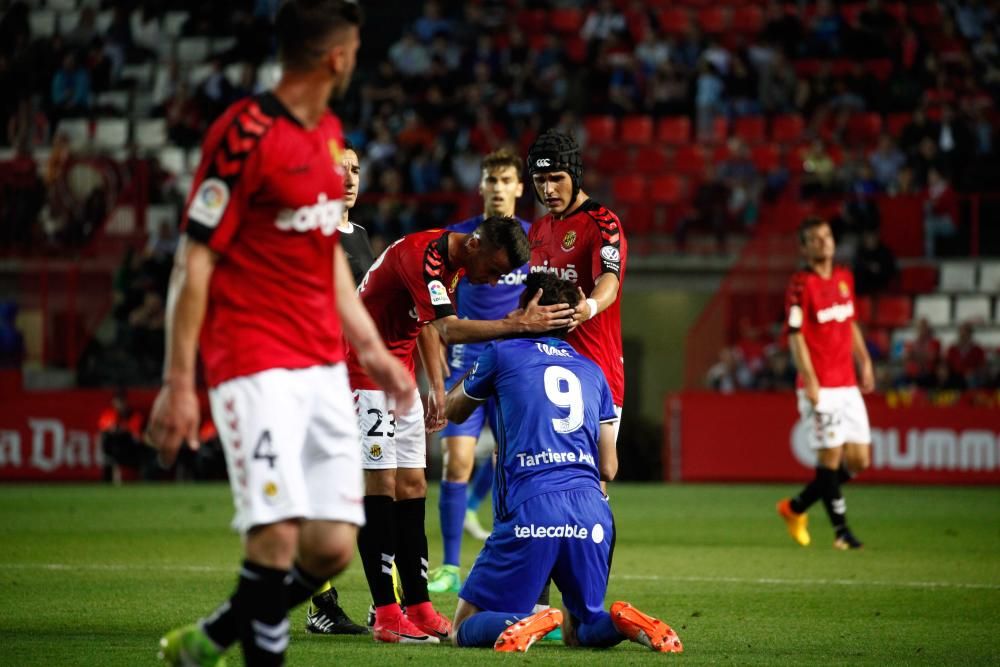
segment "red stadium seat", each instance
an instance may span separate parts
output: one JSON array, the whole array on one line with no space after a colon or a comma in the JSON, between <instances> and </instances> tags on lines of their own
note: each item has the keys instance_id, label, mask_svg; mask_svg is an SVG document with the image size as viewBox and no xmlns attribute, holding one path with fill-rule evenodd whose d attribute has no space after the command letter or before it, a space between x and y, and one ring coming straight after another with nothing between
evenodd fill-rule
<instances>
[{"instance_id":1,"label":"red stadium seat","mask_svg":"<svg viewBox=\"0 0 1000 667\"><path fill-rule=\"evenodd\" d=\"M764 142L766 137L766 123L764 117L760 116L746 116L737 118L734 122L733 127L733 134L750 144L754 144Z\"/></svg>"},{"instance_id":2,"label":"red stadium seat","mask_svg":"<svg viewBox=\"0 0 1000 667\"><path fill-rule=\"evenodd\" d=\"M786 167L792 175L802 174L803 169L803 157L805 153L809 148L809 144L802 144L792 147L787 151L786 158Z\"/></svg>"},{"instance_id":3,"label":"red stadium seat","mask_svg":"<svg viewBox=\"0 0 1000 667\"><path fill-rule=\"evenodd\" d=\"M565 40L563 45L567 59L572 63L579 65L586 60L588 47L586 41L578 35L568 35Z\"/></svg>"},{"instance_id":4,"label":"red stadium seat","mask_svg":"<svg viewBox=\"0 0 1000 667\"><path fill-rule=\"evenodd\" d=\"M653 137L653 121L650 116L642 115L631 115L623 118L621 122L620 133L620 141L627 144L636 145L644 145L651 142Z\"/></svg>"},{"instance_id":5,"label":"red stadium seat","mask_svg":"<svg viewBox=\"0 0 1000 667\"><path fill-rule=\"evenodd\" d=\"M638 203L621 209L621 225L627 235L640 235L647 234L652 231L654 224L654 211L652 206L647 203Z\"/></svg>"},{"instance_id":6,"label":"red stadium seat","mask_svg":"<svg viewBox=\"0 0 1000 667\"><path fill-rule=\"evenodd\" d=\"M882 130L882 118L880 114L872 112L865 113L855 113L849 118L847 128L847 137L849 142L855 143L872 144L878 137Z\"/></svg>"},{"instance_id":7,"label":"red stadium seat","mask_svg":"<svg viewBox=\"0 0 1000 667\"><path fill-rule=\"evenodd\" d=\"M938 279L938 269L933 266L908 266L900 268L899 281L899 290L907 294L920 294L933 292L937 289Z\"/></svg>"},{"instance_id":8,"label":"red stadium seat","mask_svg":"<svg viewBox=\"0 0 1000 667\"><path fill-rule=\"evenodd\" d=\"M674 169L680 173L700 178L703 176L705 168L705 157L703 149L698 144L690 144L679 148L675 156L674 163Z\"/></svg>"},{"instance_id":9,"label":"red stadium seat","mask_svg":"<svg viewBox=\"0 0 1000 667\"><path fill-rule=\"evenodd\" d=\"M766 173L777 170L780 165L780 153L778 147L773 144L761 144L753 148L751 152L751 159L756 168L762 172Z\"/></svg>"},{"instance_id":10,"label":"red stadium seat","mask_svg":"<svg viewBox=\"0 0 1000 667\"><path fill-rule=\"evenodd\" d=\"M887 115L886 128L891 135L897 139L899 138L903 130L912 120L912 114L908 112L892 113Z\"/></svg>"},{"instance_id":11,"label":"red stadium seat","mask_svg":"<svg viewBox=\"0 0 1000 667\"><path fill-rule=\"evenodd\" d=\"M726 142L728 135L728 120L722 116L717 116L713 121L710 134L706 136L699 137L699 141L711 143L721 143Z\"/></svg>"},{"instance_id":12,"label":"red stadium seat","mask_svg":"<svg viewBox=\"0 0 1000 667\"><path fill-rule=\"evenodd\" d=\"M566 34L579 32L584 21L583 11L578 8L568 7L551 10L549 14L549 26L555 31Z\"/></svg>"},{"instance_id":13,"label":"red stadium seat","mask_svg":"<svg viewBox=\"0 0 1000 667\"><path fill-rule=\"evenodd\" d=\"M728 12L725 8L717 6L712 6L698 11L698 24L705 33L714 34L719 34L725 32L728 26Z\"/></svg>"},{"instance_id":14,"label":"red stadium seat","mask_svg":"<svg viewBox=\"0 0 1000 667\"><path fill-rule=\"evenodd\" d=\"M669 7L660 12L659 19L661 27L665 33L675 35L681 35L686 33L690 24L690 15L686 9L675 7Z\"/></svg>"},{"instance_id":15,"label":"red stadium seat","mask_svg":"<svg viewBox=\"0 0 1000 667\"><path fill-rule=\"evenodd\" d=\"M596 145L611 143L615 141L616 127L616 123L615 118L609 115L600 115L598 116L588 116L584 118L584 126L586 130L589 144Z\"/></svg>"},{"instance_id":16,"label":"red stadium seat","mask_svg":"<svg viewBox=\"0 0 1000 667\"><path fill-rule=\"evenodd\" d=\"M935 27L940 26L943 18L939 4L936 2L928 3L911 3L909 10L909 18L915 23L924 27Z\"/></svg>"},{"instance_id":17,"label":"red stadium seat","mask_svg":"<svg viewBox=\"0 0 1000 667\"><path fill-rule=\"evenodd\" d=\"M661 148L654 146L640 148L635 158L633 168L640 173L644 174L653 175L661 174L667 170L669 166L669 162L667 156Z\"/></svg>"},{"instance_id":18,"label":"red stadium seat","mask_svg":"<svg viewBox=\"0 0 1000 667\"><path fill-rule=\"evenodd\" d=\"M796 142L801 139L805 130L805 122L801 115L797 114L784 114L773 117L771 127L771 141L782 144Z\"/></svg>"},{"instance_id":19,"label":"red stadium seat","mask_svg":"<svg viewBox=\"0 0 1000 667\"><path fill-rule=\"evenodd\" d=\"M867 324L871 322L873 311L873 302L871 297L858 297L856 300L856 316L859 321L864 324Z\"/></svg>"},{"instance_id":20,"label":"red stadium seat","mask_svg":"<svg viewBox=\"0 0 1000 667\"><path fill-rule=\"evenodd\" d=\"M655 204L670 205L675 205L683 201L684 193L684 184L682 178L675 174L663 174L653 179L650 185L650 198Z\"/></svg>"},{"instance_id":21,"label":"red stadium seat","mask_svg":"<svg viewBox=\"0 0 1000 667\"><path fill-rule=\"evenodd\" d=\"M674 117L665 117L660 119L657 125L657 130L656 135L658 140L670 144L685 144L689 142L691 138L691 123L689 118L685 116L678 116Z\"/></svg>"},{"instance_id":22,"label":"red stadium seat","mask_svg":"<svg viewBox=\"0 0 1000 667\"><path fill-rule=\"evenodd\" d=\"M745 33L755 34L761 31L764 24L763 17L763 13L760 7L753 5L749 5L736 8L734 12L731 26L732 30Z\"/></svg>"},{"instance_id":23,"label":"red stadium seat","mask_svg":"<svg viewBox=\"0 0 1000 667\"><path fill-rule=\"evenodd\" d=\"M887 59L874 59L865 61L865 69L873 75L877 79L882 82L888 81L893 71L893 64L891 60Z\"/></svg>"},{"instance_id":24,"label":"red stadium seat","mask_svg":"<svg viewBox=\"0 0 1000 667\"><path fill-rule=\"evenodd\" d=\"M526 34L535 34L544 32L547 25L547 12L541 8L534 10L522 10L518 12L515 20L518 27Z\"/></svg>"},{"instance_id":25,"label":"red stadium seat","mask_svg":"<svg viewBox=\"0 0 1000 667\"><path fill-rule=\"evenodd\" d=\"M589 163L594 165L597 170L606 175L610 175L618 173L622 170L628 168L629 164L623 164L623 159L627 160L627 151L623 151L612 145L603 145Z\"/></svg>"},{"instance_id":26,"label":"red stadium seat","mask_svg":"<svg viewBox=\"0 0 1000 667\"><path fill-rule=\"evenodd\" d=\"M873 322L876 326L893 327L908 326L912 320L912 302L910 296L883 296L878 299L874 313Z\"/></svg>"},{"instance_id":27,"label":"red stadium seat","mask_svg":"<svg viewBox=\"0 0 1000 667\"><path fill-rule=\"evenodd\" d=\"M646 196L646 181L645 177L634 174L624 174L614 178L612 185L613 196L616 204L636 204L645 202Z\"/></svg>"},{"instance_id":28,"label":"red stadium seat","mask_svg":"<svg viewBox=\"0 0 1000 667\"><path fill-rule=\"evenodd\" d=\"M843 20L853 27L858 27L860 14L864 11L865 7L863 4L857 3L848 4L842 5L840 10Z\"/></svg>"}]
</instances>

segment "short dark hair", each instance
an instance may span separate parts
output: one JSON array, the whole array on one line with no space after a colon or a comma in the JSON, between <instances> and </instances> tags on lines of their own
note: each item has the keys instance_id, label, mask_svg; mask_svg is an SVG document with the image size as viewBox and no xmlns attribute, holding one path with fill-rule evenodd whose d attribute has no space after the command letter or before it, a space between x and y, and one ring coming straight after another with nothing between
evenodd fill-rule
<instances>
[{"instance_id":1,"label":"short dark hair","mask_svg":"<svg viewBox=\"0 0 1000 667\"><path fill-rule=\"evenodd\" d=\"M818 216L808 216L800 224L798 228L798 234L800 245L804 245L806 242L806 236L809 231L823 225L829 225L828 221Z\"/></svg>"},{"instance_id":2,"label":"short dark hair","mask_svg":"<svg viewBox=\"0 0 1000 667\"><path fill-rule=\"evenodd\" d=\"M495 215L487 218L474 230L473 235L493 248L506 250L509 258L512 269L519 267L528 262L530 258L530 248L527 237L519 221L512 217Z\"/></svg>"},{"instance_id":3,"label":"short dark hair","mask_svg":"<svg viewBox=\"0 0 1000 667\"><path fill-rule=\"evenodd\" d=\"M279 9L275 22L275 30L277 38L280 61L285 68L294 69L307 69L322 56L328 45L331 34L341 29L351 26L361 26L363 19L362 11L357 2L350 0L286 0Z\"/></svg>"},{"instance_id":4,"label":"short dark hair","mask_svg":"<svg viewBox=\"0 0 1000 667\"><path fill-rule=\"evenodd\" d=\"M514 168L520 182L523 166L523 162L521 158L511 150L505 148L501 148L488 154L482 159L482 171L490 171L501 168L510 167Z\"/></svg>"},{"instance_id":5,"label":"short dark hair","mask_svg":"<svg viewBox=\"0 0 1000 667\"><path fill-rule=\"evenodd\" d=\"M358 152L356 148L350 140L345 137L343 141L343 150L346 151L350 150L356 153Z\"/></svg>"},{"instance_id":6,"label":"short dark hair","mask_svg":"<svg viewBox=\"0 0 1000 667\"><path fill-rule=\"evenodd\" d=\"M579 304L580 296L576 286L569 281L559 278L554 274L546 272L535 272L529 274L525 282L525 289L521 296L522 307L541 289L543 293L539 300L539 305L552 305L565 303L574 308ZM564 338L568 332L568 326L547 332L543 335Z\"/></svg>"}]
</instances>

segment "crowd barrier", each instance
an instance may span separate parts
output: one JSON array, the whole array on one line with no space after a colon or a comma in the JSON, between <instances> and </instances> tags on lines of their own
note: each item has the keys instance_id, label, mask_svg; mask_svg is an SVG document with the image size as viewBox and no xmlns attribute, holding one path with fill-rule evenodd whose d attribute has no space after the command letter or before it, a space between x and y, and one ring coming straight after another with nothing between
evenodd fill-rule
<instances>
[{"instance_id":1,"label":"crowd barrier","mask_svg":"<svg viewBox=\"0 0 1000 667\"><path fill-rule=\"evenodd\" d=\"M727 395L696 391L668 395L665 405L663 464L664 480L710 482L800 482L812 478L816 458L806 443L804 425L800 424L793 394L749 393ZM872 482L938 484L1000 484L1000 410L985 407L955 406L890 407L883 396L869 395L865 399L872 428L872 466L858 481Z\"/></svg>"}]
</instances>

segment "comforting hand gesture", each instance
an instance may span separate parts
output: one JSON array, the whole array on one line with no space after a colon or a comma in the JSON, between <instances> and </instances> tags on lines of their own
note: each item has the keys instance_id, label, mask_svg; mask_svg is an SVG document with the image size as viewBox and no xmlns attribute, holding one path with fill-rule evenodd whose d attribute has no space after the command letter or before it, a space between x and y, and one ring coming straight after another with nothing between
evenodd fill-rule
<instances>
[{"instance_id":1,"label":"comforting hand gesture","mask_svg":"<svg viewBox=\"0 0 1000 667\"><path fill-rule=\"evenodd\" d=\"M574 322L574 309L565 303L542 306L538 304L543 292L540 288L525 308L515 310L507 316L513 318L522 326L525 333L540 333L569 326Z\"/></svg>"},{"instance_id":2,"label":"comforting hand gesture","mask_svg":"<svg viewBox=\"0 0 1000 667\"><path fill-rule=\"evenodd\" d=\"M445 395L443 388L437 389L432 389L428 394L425 415L425 428L426 432L431 433L442 430L447 424L447 419L445 415L446 402Z\"/></svg>"}]
</instances>

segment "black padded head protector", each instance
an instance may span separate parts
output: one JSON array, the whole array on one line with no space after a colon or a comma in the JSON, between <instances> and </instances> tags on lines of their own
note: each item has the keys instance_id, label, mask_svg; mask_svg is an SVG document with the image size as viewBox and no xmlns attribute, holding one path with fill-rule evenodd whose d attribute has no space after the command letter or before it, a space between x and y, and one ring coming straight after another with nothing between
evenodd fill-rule
<instances>
[{"instance_id":1,"label":"black padded head protector","mask_svg":"<svg viewBox=\"0 0 1000 667\"><path fill-rule=\"evenodd\" d=\"M549 129L537 138L529 150L528 157L528 172L530 177L536 173L563 171L569 173L573 186L573 191L569 206L572 206L581 188L583 166L579 147L573 136ZM535 193L540 202L544 203L536 188Z\"/></svg>"}]
</instances>

